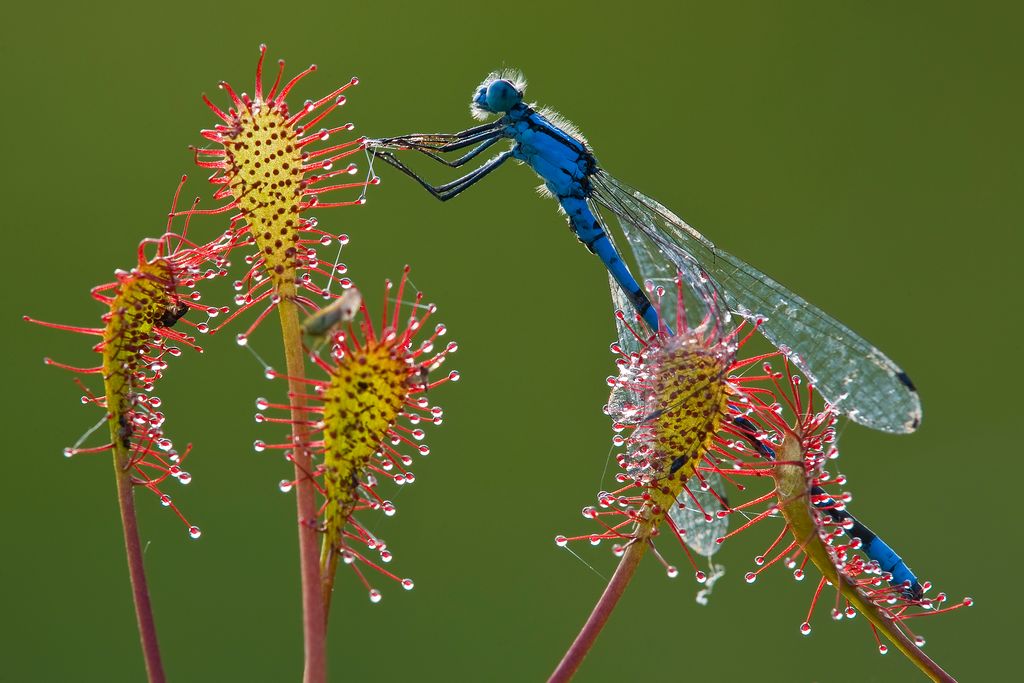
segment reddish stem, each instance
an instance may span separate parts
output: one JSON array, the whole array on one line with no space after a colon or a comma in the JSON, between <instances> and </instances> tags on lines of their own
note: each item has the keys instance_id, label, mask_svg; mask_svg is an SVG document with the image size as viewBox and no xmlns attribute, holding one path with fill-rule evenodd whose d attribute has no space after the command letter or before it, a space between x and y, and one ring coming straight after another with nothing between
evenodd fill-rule
<instances>
[{"instance_id":1,"label":"reddish stem","mask_svg":"<svg viewBox=\"0 0 1024 683\"><path fill-rule=\"evenodd\" d=\"M946 672L917 646L900 630L896 626L892 620L885 620L877 621L869 618L876 626L881 628L885 634L905 656L906 656L924 673L933 681L937 683L957 683L955 678ZM865 612L865 615L875 616L871 613Z\"/></svg>"},{"instance_id":2,"label":"reddish stem","mask_svg":"<svg viewBox=\"0 0 1024 683\"><path fill-rule=\"evenodd\" d=\"M640 561L648 546L648 540L642 539L631 542L627 547L616 570L580 632L548 680L548 683L560 683L571 679L596 640L630 581Z\"/></svg>"},{"instance_id":3,"label":"reddish stem","mask_svg":"<svg viewBox=\"0 0 1024 683\"><path fill-rule=\"evenodd\" d=\"M302 381L305 377L304 355L298 309L291 297L283 297L278 306L282 332L291 400L291 410L296 500L297 508L304 637L304 683L326 683L326 630L325 609L321 589L318 540L315 524L317 518L316 491L309 473L313 471L311 454L299 445L308 442L308 429L304 398L306 387Z\"/></svg>"},{"instance_id":4,"label":"reddish stem","mask_svg":"<svg viewBox=\"0 0 1024 683\"><path fill-rule=\"evenodd\" d=\"M956 683L955 679L922 651L899 627L898 621L865 595L848 577L839 573L832 557L824 544L818 542L818 525L807 491L806 471L803 465L802 437L790 432L785 438L775 467L772 472L781 502L779 509L786 520L788 529L796 541L829 583L839 587L845 598L879 630L912 662L935 683Z\"/></svg>"},{"instance_id":5,"label":"reddish stem","mask_svg":"<svg viewBox=\"0 0 1024 683\"><path fill-rule=\"evenodd\" d=\"M140 638L149 683L165 683L166 679L162 664L152 607L149 597L135 510L133 485L127 467L129 454L119 444L115 449L114 465L116 476L118 498L124 536L126 554ZM114 443L119 443L119 439L115 439Z\"/></svg>"}]
</instances>

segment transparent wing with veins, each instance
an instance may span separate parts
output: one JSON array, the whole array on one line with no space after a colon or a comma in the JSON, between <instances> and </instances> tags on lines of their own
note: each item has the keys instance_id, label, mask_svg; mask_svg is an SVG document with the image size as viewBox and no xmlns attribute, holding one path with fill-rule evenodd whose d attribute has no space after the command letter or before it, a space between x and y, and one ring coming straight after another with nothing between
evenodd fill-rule
<instances>
[{"instance_id":1,"label":"transparent wing with veins","mask_svg":"<svg viewBox=\"0 0 1024 683\"><path fill-rule=\"evenodd\" d=\"M603 172L593 174L593 200L616 216L644 279L663 279L667 272L686 266L693 272L693 262L699 263L699 271L690 280L704 272L710 277L728 309L750 319L760 318L764 320L758 329L803 371L825 397L854 421L880 431L902 433L914 431L922 418L919 396L905 372L874 346L841 323L744 261L720 249L664 206Z\"/></svg>"}]
</instances>

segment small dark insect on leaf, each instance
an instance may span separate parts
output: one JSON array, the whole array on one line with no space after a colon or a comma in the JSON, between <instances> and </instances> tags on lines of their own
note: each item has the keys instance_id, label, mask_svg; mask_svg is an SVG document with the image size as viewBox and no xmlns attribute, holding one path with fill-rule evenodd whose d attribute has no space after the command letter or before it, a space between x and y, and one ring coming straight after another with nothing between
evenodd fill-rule
<instances>
[{"instance_id":1,"label":"small dark insect on leaf","mask_svg":"<svg viewBox=\"0 0 1024 683\"><path fill-rule=\"evenodd\" d=\"M687 461L691 459L691 456L685 455L687 456L680 456L674 459L670 466L669 475L673 474L681 468Z\"/></svg>"},{"instance_id":2,"label":"small dark insect on leaf","mask_svg":"<svg viewBox=\"0 0 1024 683\"><path fill-rule=\"evenodd\" d=\"M189 309L188 305L181 301L177 301L165 309L159 321L161 326L166 327L171 327L182 317L187 313Z\"/></svg>"},{"instance_id":3,"label":"small dark insect on leaf","mask_svg":"<svg viewBox=\"0 0 1024 683\"><path fill-rule=\"evenodd\" d=\"M131 439L134 429L128 417L123 413L118 416L118 435L124 448L130 448L131 443Z\"/></svg>"},{"instance_id":4,"label":"small dark insect on leaf","mask_svg":"<svg viewBox=\"0 0 1024 683\"><path fill-rule=\"evenodd\" d=\"M409 375L407 382L410 387L421 387L425 394L429 388L429 376L430 368L428 363L422 363L416 367L412 374Z\"/></svg>"},{"instance_id":5,"label":"small dark insect on leaf","mask_svg":"<svg viewBox=\"0 0 1024 683\"><path fill-rule=\"evenodd\" d=\"M347 290L344 294L329 305L305 319L302 324L302 329L304 333L312 337L327 337L332 331L353 320L360 307L362 300L359 291L354 287Z\"/></svg>"}]
</instances>

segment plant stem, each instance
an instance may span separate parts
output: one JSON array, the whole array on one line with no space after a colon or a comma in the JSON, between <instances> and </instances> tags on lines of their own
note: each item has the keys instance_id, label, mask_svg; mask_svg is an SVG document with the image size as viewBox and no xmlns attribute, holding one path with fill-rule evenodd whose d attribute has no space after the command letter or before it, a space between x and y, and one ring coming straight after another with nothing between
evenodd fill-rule
<instances>
[{"instance_id":1,"label":"plant stem","mask_svg":"<svg viewBox=\"0 0 1024 683\"><path fill-rule=\"evenodd\" d=\"M122 523L128 567L140 638L149 683L164 683L166 679L162 664L152 607L149 597L135 510L133 485L128 467L129 455L116 434L115 421L111 421L111 431L114 438L114 462L118 499Z\"/></svg>"},{"instance_id":2,"label":"plant stem","mask_svg":"<svg viewBox=\"0 0 1024 683\"><path fill-rule=\"evenodd\" d=\"M278 305L289 385L295 474L304 634L304 683L324 683L326 679L326 629L324 603L321 593L318 540L315 524L317 516L315 488L310 474L313 470L311 456L301 445L308 441L304 394L307 389L301 381L305 376L304 353L297 306L290 297L284 296Z\"/></svg>"},{"instance_id":3,"label":"plant stem","mask_svg":"<svg viewBox=\"0 0 1024 683\"><path fill-rule=\"evenodd\" d=\"M332 549L330 544L325 537L321 550L322 596L324 605L325 623L329 620L331 603L333 592L334 581L336 573L338 553Z\"/></svg>"},{"instance_id":4,"label":"plant stem","mask_svg":"<svg viewBox=\"0 0 1024 683\"><path fill-rule=\"evenodd\" d=\"M583 627L549 679L547 683L559 683L570 680L579 667L600 633L630 581L642 557L646 551L649 543L645 536L629 543L612 577Z\"/></svg>"},{"instance_id":5,"label":"plant stem","mask_svg":"<svg viewBox=\"0 0 1024 683\"><path fill-rule=\"evenodd\" d=\"M912 662L933 681L940 683L956 683L955 679L947 673L918 647L899 629L897 621L866 597L852 581L838 571L824 544L806 540L818 538L818 528L809 497L801 441L795 434L788 434L783 442L780 454L772 473L781 501L779 508L789 527L791 534L821 573L833 586L837 586L850 603L880 631Z\"/></svg>"},{"instance_id":6,"label":"plant stem","mask_svg":"<svg viewBox=\"0 0 1024 683\"><path fill-rule=\"evenodd\" d=\"M956 683L956 679L946 672L909 639L897 626L895 621L881 616L877 608L866 600L857 588L849 583L844 577L837 577L841 582L841 590L844 596L879 630L910 660L935 683Z\"/></svg>"}]
</instances>

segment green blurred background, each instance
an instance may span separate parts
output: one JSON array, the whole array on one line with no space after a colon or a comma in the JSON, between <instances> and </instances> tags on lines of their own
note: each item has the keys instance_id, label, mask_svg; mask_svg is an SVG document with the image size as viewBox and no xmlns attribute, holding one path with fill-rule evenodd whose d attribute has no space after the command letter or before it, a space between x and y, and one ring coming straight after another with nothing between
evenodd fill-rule
<instances>
[{"instance_id":1,"label":"green blurred background","mask_svg":"<svg viewBox=\"0 0 1024 683\"><path fill-rule=\"evenodd\" d=\"M252 1L232 4L174 2L151 7L23 3L7 10L0 51L6 66L4 204L8 280L4 343L9 372L2 413L7 442L0 679L7 681L137 681L143 677L108 460L60 457L98 414L80 405L70 375L41 365L43 354L71 363L92 363L88 338L27 326L19 316L89 325L102 313L87 291L132 264L138 239L159 233L179 174L191 174L186 196L210 194L187 149L214 120L199 98L202 91L223 103L220 78L249 92L260 41L294 73L314 61L321 69L298 88L293 101L319 96L355 74L363 80L336 121L355 120L358 134L377 135L468 128L468 94L492 67L517 66L532 80L528 98L556 108L582 128L606 169L669 205L722 246L753 262L870 338L907 369L924 396L925 422L914 436L888 436L851 425L841 437L856 512L897 547L915 570L954 598L974 596L976 608L918 623L930 654L963 680L995 680L1016 660L1021 552L1015 518L1022 471L1013 410L1019 380L1019 316L1011 306L1021 290L1021 11L1018 4L904 3L632 3L602 10L589 3L293 3ZM557 662L603 588L603 581L551 539L592 529L578 514L600 487L612 432L603 414L613 329L604 271L574 239L528 169L509 166L454 202L442 205L386 167L366 207L319 212L322 227L353 236L343 260L369 293L406 263L461 347L452 362L464 381L435 392L447 420L427 437L433 454L416 464L417 483L397 496L399 515L372 523L396 554L390 568L417 581L411 594L380 580L384 601L372 606L350 572L341 572L330 642L332 680L541 681ZM254 397L284 395L227 333L173 364L160 388L172 439L195 442L192 486L169 491L205 533L197 542L149 494L139 493L142 534L166 666L172 681L299 681L301 652L293 498L275 487L289 470L277 456L253 454L251 441L281 433L253 422ZM798 635L814 587L779 567L750 587L741 578L775 532L767 527L728 543L719 556L729 568L707 607L697 606L687 571L673 581L648 557L577 680L878 681L922 679L897 652L879 657L864 619L836 624L819 607L810 638ZM615 566L607 547L576 549L605 577ZM207 302L228 302L226 287L206 286ZM272 336L262 335L257 348L277 358ZM662 550L682 567L682 551L665 543Z\"/></svg>"}]
</instances>

